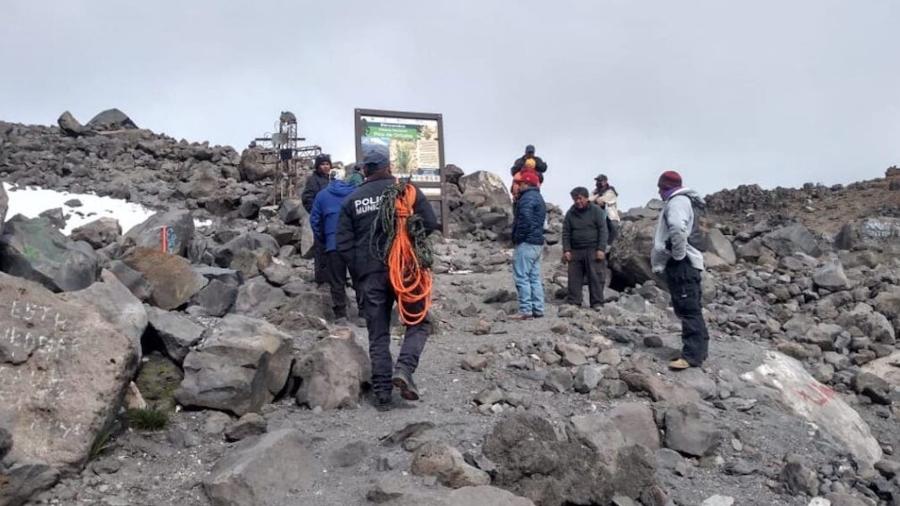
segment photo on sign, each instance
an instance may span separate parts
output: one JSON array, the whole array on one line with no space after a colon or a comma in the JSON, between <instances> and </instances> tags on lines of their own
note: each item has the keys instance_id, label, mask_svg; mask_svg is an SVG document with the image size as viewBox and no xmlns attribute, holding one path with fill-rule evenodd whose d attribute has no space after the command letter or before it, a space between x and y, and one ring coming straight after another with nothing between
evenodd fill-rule
<instances>
[{"instance_id":1,"label":"photo on sign","mask_svg":"<svg viewBox=\"0 0 900 506\"><path fill-rule=\"evenodd\" d=\"M367 146L379 145L388 147L393 172L396 177L409 178L414 182L440 183L440 149L437 120L381 117L375 116L361 116L362 133L361 142L364 151Z\"/></svg>"}]
</instances>

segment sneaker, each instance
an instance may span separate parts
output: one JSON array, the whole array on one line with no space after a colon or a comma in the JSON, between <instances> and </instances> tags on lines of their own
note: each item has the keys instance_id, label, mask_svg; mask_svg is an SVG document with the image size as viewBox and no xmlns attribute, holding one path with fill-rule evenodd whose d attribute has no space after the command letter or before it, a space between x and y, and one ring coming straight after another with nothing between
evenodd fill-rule
<instances>
[{"instance_id":1,"label":"sneaker","mask_svg":"<svg viewBox=\"0 0 900 506\"><path fill-rule=\"evenodd\" d=\"M510 317L511 320L529 320L534 318L534 316L530 314L519 313Z\"/></svg>"},{"instance_id":2,"label":"sneaker","mask_svg":"<svg viewBox=\"0 0 900 506\"><path fill-rule=\"evenodd\" d=\"M540 312L534 312L532 315L535 319L544 317L544 314Z\"/></svg>"},{"instance_id":3,"label":"sneaker","mask_svg":"<svg viewBox=\"0 0 900 506\"><path fill-rule=\"evenodd\" d=\"M402 369L396 369L393 378L393 385L400 390L400 394L403 399L412 401L419 400L419 394L411 374Z\"/></svg>"},{"instance_id":4,"label":"sneaker","mask_svg":"<svg viewBox=\"0 0 900 506\"><path fill-rule=\"evenodd\" d=\"M684 358L677 358L679 359L673 360L669 363L669 368L673 370L684 370L688 369L692 367Z\"/></svg>"},{"instance_id":5,"label":"sneaker","mask_svg":"<svg viewBox=\"0 0 900 506\"><path fill-rule=\"evenodd\" d=\"M390 411L393 407L393 400L390 392L380 392L374 394L371 401L373 406L377 411L382 412Z\"/></svg>"}]
</instances>

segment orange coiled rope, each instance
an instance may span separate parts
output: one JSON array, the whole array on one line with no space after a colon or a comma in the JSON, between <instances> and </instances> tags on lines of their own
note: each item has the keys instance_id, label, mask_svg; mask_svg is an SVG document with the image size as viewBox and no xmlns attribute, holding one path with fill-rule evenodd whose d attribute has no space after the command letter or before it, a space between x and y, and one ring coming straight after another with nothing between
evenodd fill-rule
<instances>
[{"instance_id":1,"label":"orange coiled rope","mask_svg":"<svg viewBox=\"0 0 900 506\"><path fill-rule=\"evenodd\" d=\"M432 275L430 268L421 262L417 254L417 246L414 242L409 229L410 222L416 201L416 188L407 182L398 194L395 203L395 231L387 253L387 263L390 281L398 300L399 319L406 325L416 325L425 319L431 305Z\"/></svg>"}]
</instances>

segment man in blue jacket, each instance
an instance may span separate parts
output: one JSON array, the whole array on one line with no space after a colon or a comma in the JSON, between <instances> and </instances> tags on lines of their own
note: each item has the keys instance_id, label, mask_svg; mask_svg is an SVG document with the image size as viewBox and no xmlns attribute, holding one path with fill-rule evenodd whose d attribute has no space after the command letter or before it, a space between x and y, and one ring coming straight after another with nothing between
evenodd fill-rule
<instances>
[{"instance_id":1,"label":"man in blue jacket","mask_svg":"<svg viewBox=\"0 0 900 506\"><path fill-rule=\"evenodd\" d=\"M512 318L519 320L544 317L544 295L541 272L541 257L544 240L544 226L546 218L546 206L539 189L540 182L536 172L527 172L522 176L519 197L515 205L515 213L512 231L512 237L515 247L513 265L513 273L518 295L519 313Z\"/></svg>"},{"instance_id":2,"label":"man in blue jacket","mask_svg":"<svg viewBox=\"0 0 900 506\"><path fill-rule=\"evenodd\" d=\"M338 222L343 202L356 188L356 184L339 179L340 171L332 170L329 175L330 183L315 196L310 217L310 225L317 242L325 245L326 259L326 266L331 293L334 316L337 321L345 320L347 316L347 301L346 290L347 266L337 249L336 242L336 237Z\"/></svg>"}]
</instances>

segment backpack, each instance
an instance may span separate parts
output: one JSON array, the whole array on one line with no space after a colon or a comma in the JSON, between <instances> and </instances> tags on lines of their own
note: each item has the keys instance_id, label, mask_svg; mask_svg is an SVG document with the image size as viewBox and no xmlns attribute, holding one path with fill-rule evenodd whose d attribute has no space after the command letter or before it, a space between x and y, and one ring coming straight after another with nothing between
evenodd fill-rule
<instances>
[{"instance_id":1,"label":"backpack","mask_svg":"<svg viewBox=\"0 0 900 506\"><path fill-rule=\"evenodd\" d=\"M692 227L687 239L687 243L702 253L708 250L708 243L706 235L702 229L701 225L701 221L705 221L706 213L706 205L702 197L692 193L690 194L680 194L671 198L682 196L690 200L693 213L693 218Z\"/></svg>"}]
</instances>

